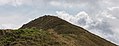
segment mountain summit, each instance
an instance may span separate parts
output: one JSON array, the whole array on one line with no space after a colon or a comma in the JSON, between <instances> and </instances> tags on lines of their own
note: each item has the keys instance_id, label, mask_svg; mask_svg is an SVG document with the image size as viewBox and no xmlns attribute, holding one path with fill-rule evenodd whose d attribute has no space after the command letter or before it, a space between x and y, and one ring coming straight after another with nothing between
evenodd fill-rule
<instances>
[{"instance_id":1,"label":"mountain summit","mask_svg":"<svg viewBox=\"0 0 119 46\"><path fill-rule=\"evenodd\" d=\"M29 22L30 23L25 24L19 29L14 30L8 29L0 30L0 46L118 46L100 37L95 35L80 27L74 25L66 21L55 16L51 16L47 15L45 16L43 16Z\"/></svg>"},{"instance_id":2,"label":"mountain summit","mask_svg":"<svg viewBox=\"0 0 119 46\"><path fill-rule=\"evenodd\" d=\"M74 25L66 21L55 16L45 15L47 16L40 17L36 19L31 21L31 22L28 23L23 25L20 29L33 28L39 29L43 29L43 30L47 31L51 30L55 32L55 33L64 37L66 37L66 39L71 39L68 41L73 41L69 43L72 43L72 46L116 46L116 45L100 37L95 35L80 27ZM67 45L69 46L71 44Z\"/></svg>"}]
</instances>

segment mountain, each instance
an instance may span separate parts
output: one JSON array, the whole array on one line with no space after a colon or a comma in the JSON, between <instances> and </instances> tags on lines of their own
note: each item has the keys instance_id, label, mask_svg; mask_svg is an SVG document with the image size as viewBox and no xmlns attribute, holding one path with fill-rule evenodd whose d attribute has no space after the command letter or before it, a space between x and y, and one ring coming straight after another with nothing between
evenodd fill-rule
<instances>
[{"instance_id":1,"label":"mountain","mask_svg":"<svg viewBox=\"0 0 119 46\"><path fill-rule=\"evenodd\" d=\"M68 35L72 34L72 35L76 36L75 40L76 38L76 43L81 46L88 46L86 45L91 46L116 46L114 44L102 38L100 38L100 37L95 35L80 27L74 25L64 20L54 16L47 15L42 17L41 17L31 21L31 22L28 23L22 26L21 29L30 28L34 27L38 29L44 29L45 30L52 29L59 34L64 34Z\"/></svg>"},{"instance_id":2,"label":"mountain","mask_svg":"<svg viewBox=\"0 0 119 46\"><path fill-rule=\"evenodd\" d=\"M0 46L118 46L116 45L115 44L108 41L100 37L89 32L81 27L74 25L66 21L55 16L54 16L47 15L43 16L29 22L30 23L25 24L20 28L17 30L0 30Z\"/></svg>"}]
</instances>

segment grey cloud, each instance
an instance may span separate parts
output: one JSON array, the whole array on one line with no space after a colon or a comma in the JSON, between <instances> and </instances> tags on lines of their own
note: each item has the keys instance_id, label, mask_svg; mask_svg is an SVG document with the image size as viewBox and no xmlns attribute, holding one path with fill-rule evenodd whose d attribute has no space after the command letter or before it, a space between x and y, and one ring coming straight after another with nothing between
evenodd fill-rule
<instances>
[{"instance_id":1,"label":"grey cloud","mask_svg":"<svg viewBox=\"0 0 119 46\"><path fill-rule=\"evenodd\" d=\"M98 17L92 17L88 14L83 11L84 12L80 12L76 15L71 15L65 12L58 12L57 16L65 20L66 20L71 23L75 25L76 25L80 26L88 30L93 33L98 35L104 38L117 44L119 44L119 41L116 40L119 40L119 37L116 37L119 35L117 32L116 34L117 30L116 32L111 28L113 28L112 25L107 21L111 20L112 20L114 19L110 19L106 17L103 17L103 14L98 13L100 14L100 18L97 14ZM101 19L102 19L102 20L101 21ZM108 20L107 20L107 19L108 19Z\"/></svg>"}]
</instances>

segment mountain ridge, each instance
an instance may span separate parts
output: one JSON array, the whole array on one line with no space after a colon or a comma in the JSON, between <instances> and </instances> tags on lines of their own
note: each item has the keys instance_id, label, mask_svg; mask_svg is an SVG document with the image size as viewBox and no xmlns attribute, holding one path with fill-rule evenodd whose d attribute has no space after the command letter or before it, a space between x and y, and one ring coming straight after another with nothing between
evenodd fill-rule
<instances>
[{"instance_id":1,"label":"mountain ridge","mask_svg":"<svg viewBox=\"0 0 119 46\"><path fill-rule=\"evenodd\" d=\"M40 17L33 20L28 23L25 24L20 28L16 30L6 29L8 30L0 30L0 46L117 46L116 44L112 43L111 42L104 39L96 35L91 33L85 29L81 27L74 25L62 19L55 16L47 15Z\"/></svg>"},{"instance_id":2,"label":"mountain ridge","mask_svg":"<svg viewBox=\"0 0 119 46\"><path fill-rule=\"evenodd\" d=\"M34 27L38 29L45 29L46 31L47 29L54 29L56 33L57 32L58 34L74 34L77 35L77 36L82 38L82 37L86 37L87 40L87 37L90 37L88 38L89 41L92 42L93 45L94 43L102 45L101 44L104 44L105 45L106 44L105 41L110 43L112 43L100 37L93 34L89 32L86 30L84 28L74 25L62 19L59 18L55 16L51 16L51 15L45 15L45 16L40 17L34 20L33 20L32 21L22 26L20 29L24 29L24 28L31 28L31 27ZM88 43L86 41L84 41L85 42L85 44L90 44L90 43ZM86 35L86 36L78 36L78 35ZM79 37L79 41L82 41ZM98 43L99 42L101 41L102 43ZM94 38L91 38L91 37L94 37ZM84 45L84 43L81 44ZM90 36L87 36L90 35ZM98 40L95 39L98 39ZM100 40L100 41L97 41ZM36 23L34 24L34 23ZM87 35L87 34L89 34ZM93 43L93 42L95 42ZM85 39L84 39L85 40ZM80 43L80 42L79 42ZM96 43L97 42L97 43ZM105 43L105 44L104 44ZM103 46L103 45L102 46Z\"/></svg>"}]
</instances>

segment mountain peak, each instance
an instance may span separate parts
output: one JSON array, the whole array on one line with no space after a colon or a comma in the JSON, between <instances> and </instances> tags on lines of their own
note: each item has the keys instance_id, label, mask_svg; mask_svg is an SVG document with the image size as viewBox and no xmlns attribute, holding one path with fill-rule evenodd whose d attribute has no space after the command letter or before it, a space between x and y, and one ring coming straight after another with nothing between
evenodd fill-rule
<instances>
[{"instance_id":1,"label":"mountain peak","mask_svg":"<svg viewBox=\"0 0 119 46\"><path fill-rule=\"evenodd\" d=\"M23 25L20 29L30 28L34 27L38 29L42 29L47 30L51 29L58 33L59 34L69 34L67 35L72 34L76 36L74 39L76 40L75 43L76 44L82 46L116 46L116 45L100 37L93 34L82 28L72 24L66 21L55 16L46 15L44 16L43 16L31 21L31 22L28 23Z\"/></svg>"},{"instance_id":2,"label":"mountain peak","mask_svg":"<svg viewBox=\"0 0 119 46\"><path fill-rule=\"evenodd\" d=\"M41 29L39 28L44 29L54 28L59 25L71 25L69 24L73 25L72 24L56 16L46 15L44 16L43 16L31 21L31 22L28 23L23 25L21 28L29 28L33 27Z\"/></svg>"}]
</instances>

